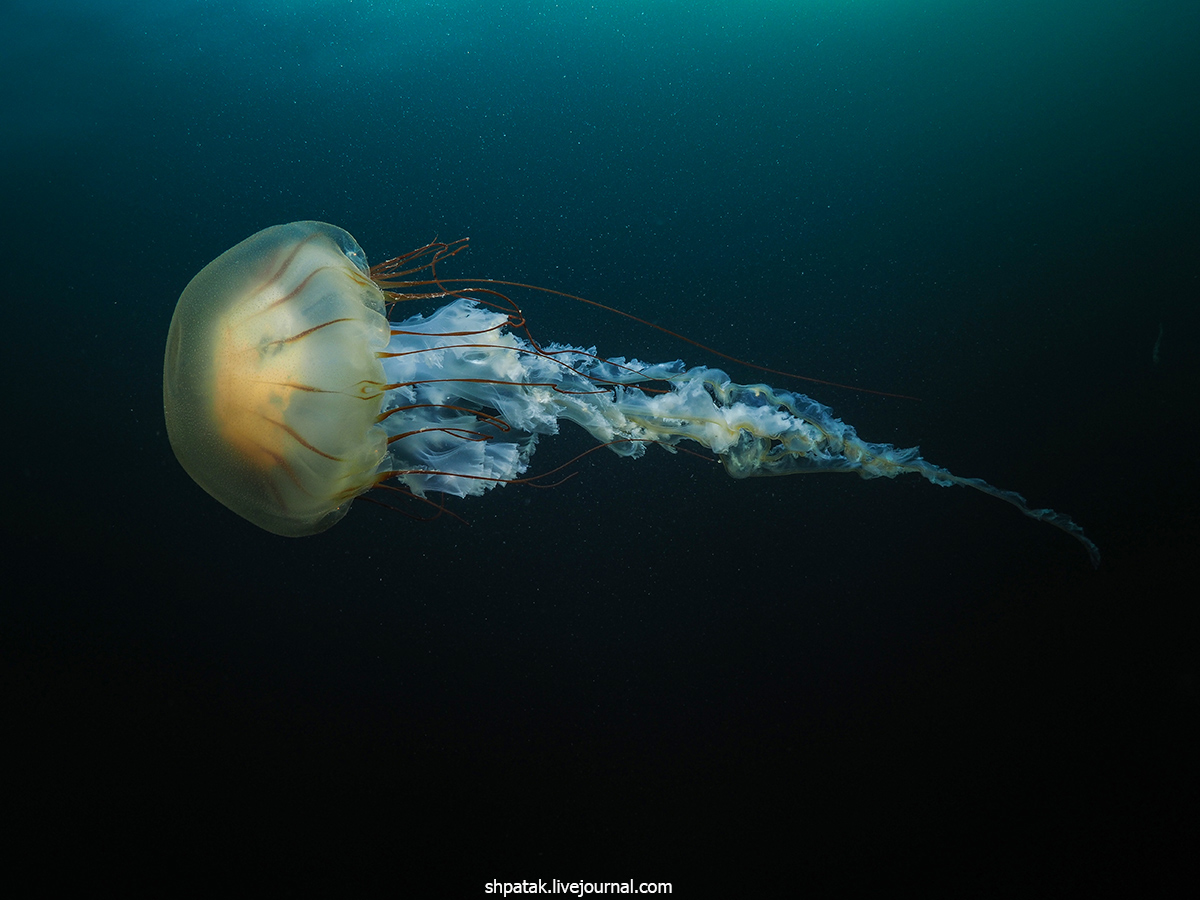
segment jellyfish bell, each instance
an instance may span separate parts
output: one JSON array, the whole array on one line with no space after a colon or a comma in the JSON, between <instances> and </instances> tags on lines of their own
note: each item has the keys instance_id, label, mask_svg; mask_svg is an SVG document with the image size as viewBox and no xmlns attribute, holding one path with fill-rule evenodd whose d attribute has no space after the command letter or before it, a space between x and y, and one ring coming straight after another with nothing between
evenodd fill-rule
<instances>
[{"instance_id":1,"label":"jellyfish bell","mask_svg":"<svg viewBox=\"0 0 1200 900\"><path fill-rule=\"evenodd\" d=\"M191 477L223 505L268 531L287 536L311 535L331 527L347 512L354 497L371 488L386 451L387 433L379 424L385 379L378 353L387 347L390 332L381 289L371 280L361 248L347 232L325 223L301 222L265 229L222 254L193 278L179 299L169 330L164 369L164 404L168 436L177 458Z\"/></svg>"},{"instance_id":2,"label":"jellyfish bell","mask_svg":"<svg viewBox=\"0 0 1200 900\"><path fill-rule=\"evenodd\" d=\"M1031 508L1019 494L950 472L919 457L918 450L864 441L825 406L802 394L759 384L736 384L720 369L599 356L593 349L535 342L516 307L494 290L452 291L436 276L435 262L458 249L437 243L369 269L358 243L342 229L316 221L266 228L204 267L182 294L170 326L164 370L164 399L169 440L183 467L206 491L235 512L268 531L292 537L320 532L337 523L357 496L386 481L421 499L431 492L467 498L523 478L540 435L555 434L563 420L581 427L620 456L640 457L651 444L672 450L690 441L713 452L733 478L844 471L868 478L915 474L939 486L959 485L981 491L1073 536L1098 565L1099 551L1072 519L1051 509ZM418 297L450 300L434 312L388 323L387 305Z\"/></svg>"}]
</instances>

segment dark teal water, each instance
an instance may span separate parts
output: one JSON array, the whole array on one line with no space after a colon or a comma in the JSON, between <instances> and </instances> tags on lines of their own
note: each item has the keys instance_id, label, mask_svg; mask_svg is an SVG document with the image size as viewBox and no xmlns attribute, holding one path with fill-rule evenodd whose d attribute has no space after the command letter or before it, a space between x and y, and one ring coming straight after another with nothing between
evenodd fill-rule
<instances>
[{"instance_id":1,"label":"dark teal water","mask_svg":"<svg viewBox=\"0 0 1200 900\"><path fill-rule=\"evenodd\" d=\"M3 659L31 846L46 852L83 847L150 846L161 859L276 859L280 847L311 847L449 879L448 894L480 892L485 878L662 878L684 895L706 879L912 877L963 870L1025 885L1039 864L1096 880L1137 870L1144 850L1168 861L1195 831L1195 770L1183 740L1197 713L1196 611L1181 583L1195 581L1198 189L1197 8L1184 2L896 3L174 3L6 2L0 27L0 206L5 212L8 598L0 603ZM376 262L437 238L472 242L443 274L513 279L586 295L759 365L921 399L915 401L773 379L822 400L869 440L920 446L927 459L1075 516L1106 556L1098 573L1070 538L967 491L831 476L734 483L703 460L654 452L638 463L594 453L556 490L510 488L449 507L468 521L422 523L364 504L325 536L291 542L254 530L208 499L174 462L161 421L161 350L176 297L203 264L259 228L302 218L346 227ZM535 335L643 358L718 362L656 331L548 295L520 295ZM567 432L535 457L546 471L588 447Z\"/></svg>"}]
</instances>

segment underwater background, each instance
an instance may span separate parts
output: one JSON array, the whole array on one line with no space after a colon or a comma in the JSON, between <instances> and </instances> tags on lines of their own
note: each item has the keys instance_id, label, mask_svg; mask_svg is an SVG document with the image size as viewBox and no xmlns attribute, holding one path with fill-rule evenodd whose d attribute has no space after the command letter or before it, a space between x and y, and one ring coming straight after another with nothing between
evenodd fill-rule
<instances>
[{"instance_id":1,"label":"underwater background","mask_svg":"<svg viewBox=\"0 0 1200 900\"><path fill-rule=\"evenodd\" d=\"M478 895L490 879L673 881L677 896L766 884L953 882L1008 887L1166 877L1196 843L1197 610L1200 179L1200 6L1183 0L990 2L195 2L8 0L0 4L0 208L5 212L5 597L0 603L0 675L9 769L3 815L24 838L7 851L50 880L78 875L130 884L225 882L243 864L276 888L298 882L314 863L341 871L346 886L384 878L400 891L431 878L438 895ZM628 320L551 295L518 294L534 335L649 360L683 359L814 396L871 441L920 446L925 459L1072 515L1104 554L1098 571L1071 538L975 491L830 475L736 482L704 460L652 450L639 462L594 452L556 489L511 486L446 506L457 515L423 523L363 502L326 534L292 541L256 529L211 500L174 461L162 421L162 348L176 298L200 267L259 228L299 219L327 220L352 232L374 263L437 239L471 241L440 273L514 280L584 295L761 366L921 399L913 401L760 375ZM532 471L548 471L588 448L587 436L568 427L540 443Z\"/></svg>"}]
</instances>

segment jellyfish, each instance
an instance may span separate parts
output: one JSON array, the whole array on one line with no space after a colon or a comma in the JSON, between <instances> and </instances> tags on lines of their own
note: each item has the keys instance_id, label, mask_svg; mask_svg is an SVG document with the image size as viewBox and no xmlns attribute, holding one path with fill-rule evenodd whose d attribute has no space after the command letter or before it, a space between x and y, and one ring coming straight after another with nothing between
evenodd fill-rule
<instances>
[{"instance_id":1,"label":"jellyfish","mask_svg":"<svg viewBox=\"0 0 1200 900\"><path fill-rule=\"evenodd\" d=\"M307 221L266 228L205 265L183 291L171 320L164 361L164 408L169 441L181 465L202 488L231 510L267 531L286 536L312 535L328 529L344 516L355 499L378 487L389 487L428 501L431 494L473 498L501 485L525 481L538 440L570 421L621 457L642 457L651 446L684 451L690 443L711 451L733 478L825 472L855 473L866 479L914 473L939 486L959 485L981 491L1073 536L1098 565L1099 549L1066 514L1030 507L1022 496L975 478L961 477L922 459L917 449L864 441L826 406L800 393L760 384L738 384L721 369L598 355L594 348L540 343L532 336L518 307L497 289L453 290L437 275L436 265L464 245L436 243L370 268L356 239L336 225ZM447 301L433 313L395 316L405 301Z\"/></svg>"}]
</instances>

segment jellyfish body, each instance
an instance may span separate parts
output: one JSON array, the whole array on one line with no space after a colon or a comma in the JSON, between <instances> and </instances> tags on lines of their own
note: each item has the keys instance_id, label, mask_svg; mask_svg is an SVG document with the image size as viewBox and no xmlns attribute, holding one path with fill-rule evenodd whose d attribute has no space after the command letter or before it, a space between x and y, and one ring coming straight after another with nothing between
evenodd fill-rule
<instances>
[{"instance_id":1,"label":"jellyfish body","mask_svg":"<svg viewBox=\"0 0 1200 900\"><path fill-rule=\"evenodd\" d=\"M972 486L1074 536L1097 564L1099 551L1071 519L1050 509L1031 509L1020 495L927 463L915 449L867 442L823 405L804 395L763 385L736 384L720 369L599 357L593 349L536 343L520 335L512 313L452 291L453 300L428 316L413 316L389 325L383 313L388 296L372 278L361 249L348 233L324 223L303 222L266 229L224 254L199 273L179 299L168 341L163 385L168 432L177 456L194 479L226 506L269 531L287 535L316 534L338 521L355 497L391 478L420 498L433 491L466 498L519 479L527 472L539 435L557 433L561 421L573 422L620 455L639 458L652 444L668 448L692 441L715 453L733 478L815 472L854 472L865 478L918 474L935 484Z\"/></svg>"},{"instance_id":2,"label":"jellyfish body","mask_svg":"<svg viewBox=\"0 0 1200 900\"><path fill-rule=\"evenodd\" d=\"M386 434L378 424L385 380L377 352L385 349L390 338L382 293L369 278L361 249L347 233L332 226L305 222L268 228L232 248L204 268L187 286L177 305L169 331L164 368L164 403L168 435L178 460L198 484L233 511L269 531L294 537L330 528L348 509L350 500L375 485L375 472L386 451Z\"/></svg>"}]
</instances>

